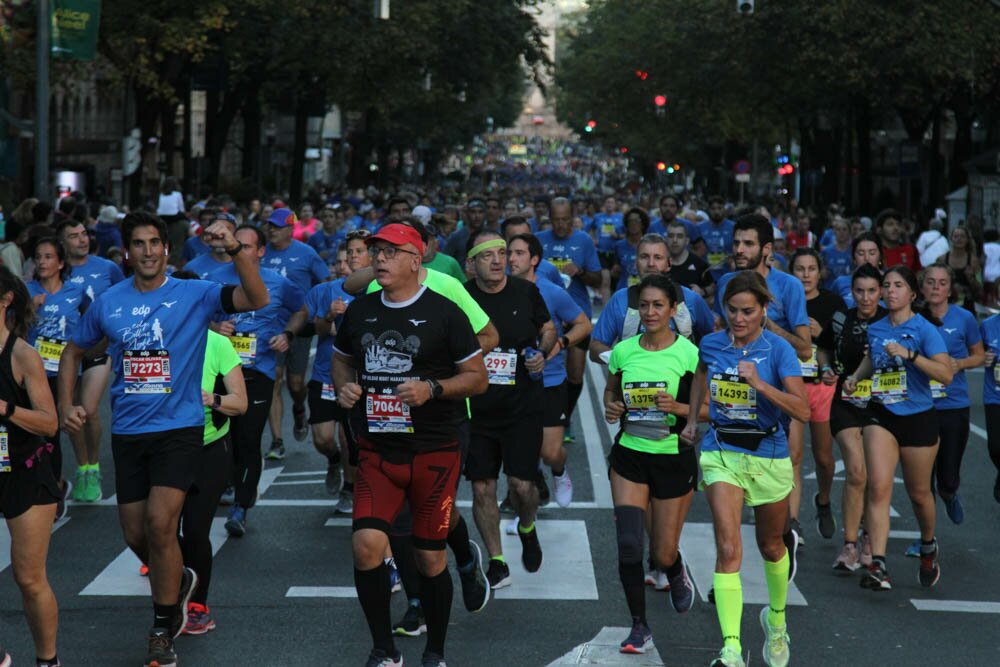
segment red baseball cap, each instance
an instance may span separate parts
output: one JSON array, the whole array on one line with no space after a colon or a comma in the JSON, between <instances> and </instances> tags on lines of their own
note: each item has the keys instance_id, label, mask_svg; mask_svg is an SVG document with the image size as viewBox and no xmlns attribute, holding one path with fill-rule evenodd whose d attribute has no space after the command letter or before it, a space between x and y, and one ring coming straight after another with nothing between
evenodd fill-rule
<instances>
[{"instance_id":1,"label":"red baseball cap","mask_svg":"<svg viewBox=\"0 0 1000 667\"><path fill-rule=\"evenodd\" d=\"M375 234L366 238L366 245L371 246L375 240L384 240L395 246L401 246L408 243L414 245L422 257L425 247L420 234L416 229L408 225L397 223L391 223L384 226Z\"/></svg>"}]
</instances>

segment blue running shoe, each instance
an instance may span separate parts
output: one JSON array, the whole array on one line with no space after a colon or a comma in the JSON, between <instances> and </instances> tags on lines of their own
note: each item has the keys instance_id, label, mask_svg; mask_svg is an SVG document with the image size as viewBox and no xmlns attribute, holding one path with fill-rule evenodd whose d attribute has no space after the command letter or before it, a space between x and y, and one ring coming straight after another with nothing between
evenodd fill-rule
<instances>
[{"instance_id":1,"label":"blue running shoe","mask_svg":"<svg viewBox=\"0 0 1000 667\"><path fill-rule=\"evenodd\" d=\"M918 537L908 546L904 553L906 557L916 558L920 558L920 551L921 541L919 537Z\"/></svg>"},{"instance_id":2,"label":"blue running shoe","mask_svg":"<svg viewBox=\"0 0 1000 667\"><path fill-rule=\"evenodd\" d=\"M243 537L246 533L246 510L239 505L233 505L229 512L228 519L225 524L225 528L229 535L235 537Z\"/></svg>"},{"instance_id":3,"label":"blue running shoe","mask_svg":"<svg viewBox=\"0 0 1000 667\"><path fill-rule=\"evenodd\" d=\"M964 519L964 508L960 497L957 493L949 499L944 499L944 502L947 514L949 518L954 524L959 525L963 523Z\"/></svg>"},{"instance_id":4,"label":"blue running shoe","mask_svg":"<svg viewBox=\"0 0 1000 667\"><path fill-rule=\"evenodd\" d=\"M391 591L392 593L400 591L402 587L401 578L395 563L394 558L384 559L389 571L389 578Z\"/></svg>"},{"instance_id":5,"label":"blue running shoe","mask_svg":"<svg viewBox=\"0 0 1000 667\"><path fill-rule=\"evenodd\" d=\"M630 654L643 654L654 646L651 632L647 626L639 621L635 621L628 637L620 645L620 652Z\"/></svg>"}]
</instances>

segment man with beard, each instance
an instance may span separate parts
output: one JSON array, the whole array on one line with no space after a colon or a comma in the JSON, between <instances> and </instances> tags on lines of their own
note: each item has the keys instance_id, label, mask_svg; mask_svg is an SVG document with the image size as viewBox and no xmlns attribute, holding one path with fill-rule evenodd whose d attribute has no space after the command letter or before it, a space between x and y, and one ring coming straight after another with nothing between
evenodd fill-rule
<instances>
[{"instance_id":1,"label":"man with beard","mask_svg":"<svg viewBox=\"0 0 1000 667\"><path fill-rule=\"evenodd\" d=\"M917 250L911 243L903 243L903 218L899 211L892 209L886 209L879 213L875 222L875 231L882 241L883 263L886 268L898 265L903 265L916 272L922 268Z\"/></svg>"}]
</instances>

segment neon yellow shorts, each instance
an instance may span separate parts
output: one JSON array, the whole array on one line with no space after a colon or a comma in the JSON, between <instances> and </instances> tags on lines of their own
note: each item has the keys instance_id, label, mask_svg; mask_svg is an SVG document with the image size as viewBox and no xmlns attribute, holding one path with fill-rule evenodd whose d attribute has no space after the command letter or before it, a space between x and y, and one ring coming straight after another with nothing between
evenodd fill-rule
<instances>
[{"instance_id":1,"label":"neon yellow shorts","mask_svg":"<svg viewBox=\"0 0 1000 667\"><path fill-rule=\"evenodd\" d=\"M790 457L771 459L728 450L702 451L700 457L700 466L702 470L702 481L699 488L703 490L714 483L722 482L736 486L744 490L745 505L752 507L770 504L784 499L794 487L794 473Z\"/></svg>"}]
</instances>

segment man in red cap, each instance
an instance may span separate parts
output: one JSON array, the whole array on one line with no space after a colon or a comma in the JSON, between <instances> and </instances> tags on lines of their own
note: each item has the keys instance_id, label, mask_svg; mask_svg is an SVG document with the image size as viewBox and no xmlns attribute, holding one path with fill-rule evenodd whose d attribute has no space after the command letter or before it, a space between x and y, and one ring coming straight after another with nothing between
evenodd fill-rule
<instances>
[{"instance_id":1,"label":"man in red cap","mask_svg":"<svg viewBox=\"0 0 1000 667\"><path fill-rule=\"evenodd\" d=\"M354 492L353 547L356 590L375 643L368 663L391 667L403 664L392 640L389 578L383 558L388 542L388 532L405 501L409 501L413 517L412 530L428 637L422 664L444 665L444 646L453 593L445 550L460 468L458 429L465 408L463 399L487 390L488 381L480 347L466 315L450 300L424 287L419 281L424 244L418 231L406 224L388 224L367 240L375 275L381 291L361 296L349 305L335 340L332 372L338 403L352 411L351 424L358 436L360 452Z\"/></svg>"}]
</instances>

